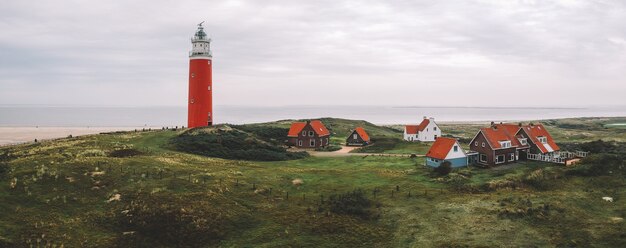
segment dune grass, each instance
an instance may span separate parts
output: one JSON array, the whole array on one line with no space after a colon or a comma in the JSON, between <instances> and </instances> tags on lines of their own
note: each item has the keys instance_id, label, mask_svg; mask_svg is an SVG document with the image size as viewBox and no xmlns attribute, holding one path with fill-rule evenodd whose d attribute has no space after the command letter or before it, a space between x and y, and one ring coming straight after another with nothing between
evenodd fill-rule
<instances>
[{"instance_id":1,"label":"dune grass","mask_svg":"<svg viewBox=\"0 0 626 248\"><path fill-rule=\"evenodd\" d=\"M166 247L179 246L230 247L446 247L462 245L468 247L528 246L595 247L623 247L626 243L625 204L626 194L623 175L576 176L569 173L573 168L537 162L526 162L513 166L494 169L462 168L445 177L437 177L425 166L423 158L381 157L377 156L315 157L286 161L256 162L212 158L170 150L167 142L184 131L165 130L96 135L0 148L0 163L8 166L8 170L0 174L0 246L110 247L121 246ZM325 205L331 195L342 195L360 189L372 204L366 209L372 216L365 218L343 212L331 212ZM128 157L111 157L111 151L131 149L141 152ZM602 201L604 196L614 197L613 203ZM591 134L610 132L600 127ZM565 129L550 126L558 133ZM457 134L471 136L467 131Z\"/></svg>"}]
</instances>

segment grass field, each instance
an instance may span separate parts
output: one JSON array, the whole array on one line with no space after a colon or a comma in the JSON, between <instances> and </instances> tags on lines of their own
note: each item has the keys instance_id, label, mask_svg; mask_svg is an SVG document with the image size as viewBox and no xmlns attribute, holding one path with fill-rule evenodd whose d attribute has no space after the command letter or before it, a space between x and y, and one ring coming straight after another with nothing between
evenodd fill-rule
<instances>
[{"instance_id":1,"label":"grass field","mask_svg":"<svg viewBox=\"0 0 626 248\"><path fill-rule=\"evenodd\" d=\"M0 247L129 247L490 247L626 247L626 203L626 183L620 169L594 176L571 174L578 169L537 162L524 162L511 166L491 169L463 168L445 176L438 176L424 166L424 159L373 156L315 157L285 161L262 162L219 159L170 150L167 142L184 131L165 130L94 135L0 148ZM626 135L622 129L606 128L604 123L615 123L623 120L582 119L578 120L553 120L545 123L558 142L582 142L600 139L624 141ZM326 119L337 140L354 125L366 125L375 138L393 137L399 132L360 121ZM423 152L426 146L421 143L401 143L382 149L385 153ZM443 131L458 137L472 138L477 126L442 125ZM364 199L352 199L348 194L360 189L364 192ZM115 155L118 150L133 150L131 155ZM288 122L278 122L266 125L285 128ZM602 200L603 196L613 197L613 203ZM367 204L357 208L359 201Z\"/></svg>"}]
</instances>

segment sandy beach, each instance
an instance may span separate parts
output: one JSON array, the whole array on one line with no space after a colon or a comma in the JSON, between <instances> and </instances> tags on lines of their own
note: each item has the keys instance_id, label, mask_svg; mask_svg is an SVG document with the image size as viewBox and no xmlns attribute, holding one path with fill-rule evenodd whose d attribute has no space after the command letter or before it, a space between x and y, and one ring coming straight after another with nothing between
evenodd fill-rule
<instances>
[{"instance_id":1,"label":"sandy beach","mask_svg":"<svg viewBox=\"0 0 626 248\"><path fill-rule=\"evenodd\" d=\"M122 131L127 131L137 129L146 128L159 129L162 127L0 127L0 146L30 142L34 141L35 139L44 140L67 137L68 135L76 136L101 133L101 132Z\"/></svg>"}]
</instances>

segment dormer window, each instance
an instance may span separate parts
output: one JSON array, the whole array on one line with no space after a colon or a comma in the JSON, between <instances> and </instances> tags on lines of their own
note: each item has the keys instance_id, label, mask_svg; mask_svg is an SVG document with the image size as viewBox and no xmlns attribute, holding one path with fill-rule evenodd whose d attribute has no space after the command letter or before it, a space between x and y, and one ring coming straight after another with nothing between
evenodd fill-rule
<instances>
[{"instance_id":1,"label":"dormer window","mask_svg":"<svg viewBox=\"0 0 626 248\"><path fill-rule=\"evenodd\" d=\"M539 142L543 143L544 144L548 143L547 142L547 138L542 136L539 136L538 138Z\"/></svg>"},{"instance_id":2,"label":"dormer window","mask_svg":"<svg viewBox=\"0 0 626 248\"><path fill-rule=\"evenodd\" d=\"M527 139L528 138L520 138L518 139L521 145L526 145L528 144Z\"/></svg>"},{"instance_id":3,"label":"dormer window","mask_svg":"<svg viewBox=\"0 0 626 248\"><path fill-rule=\"evenodd\" d=\"M510 148L511 146L511 141L507 141L509 140L505 141L501 141L499 142L502 148Z\"/></svg>"},{"instance_id":4,"label":"dormer window","mask_svg":"<svg viewBox=\"0 0 626 248\"><path fill-rule=\"evenodd\" d=\"M458 152L458 146L455 145L453 148L454 152Z\"/></svg>"}]
</instances>

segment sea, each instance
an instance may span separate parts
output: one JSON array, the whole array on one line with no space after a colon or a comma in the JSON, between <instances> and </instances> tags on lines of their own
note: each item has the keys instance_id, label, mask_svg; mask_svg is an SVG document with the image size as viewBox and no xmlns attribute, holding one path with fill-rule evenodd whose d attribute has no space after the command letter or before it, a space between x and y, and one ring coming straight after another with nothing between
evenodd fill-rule
<instances>
[{"instance_id":1,"label":"sea","mask_svg":"<svg viewBox=\"0 0 626 248\"><path fill-rule=\"evenodd\" d=\"M602 106L569 108L549 107L498 107L428 106L272 106L268 107L258 106L223 106L217 105L214 110L214 122L236 124L257 123L288 119L301 119L329 117L364 120L377 124L400 124L419 123L424 116L433 117L440 122L476 122L534 120L580 117L626 117L626 106ZM186 126L186 107L182 106L120 107L111 107L93 106L89 107L75 106L10 105L0 105L0 126L9 127L31 127L35 126L50 127L89 127L148 126L152 127L179 126Z\"/></svg>"}]
</instances>

